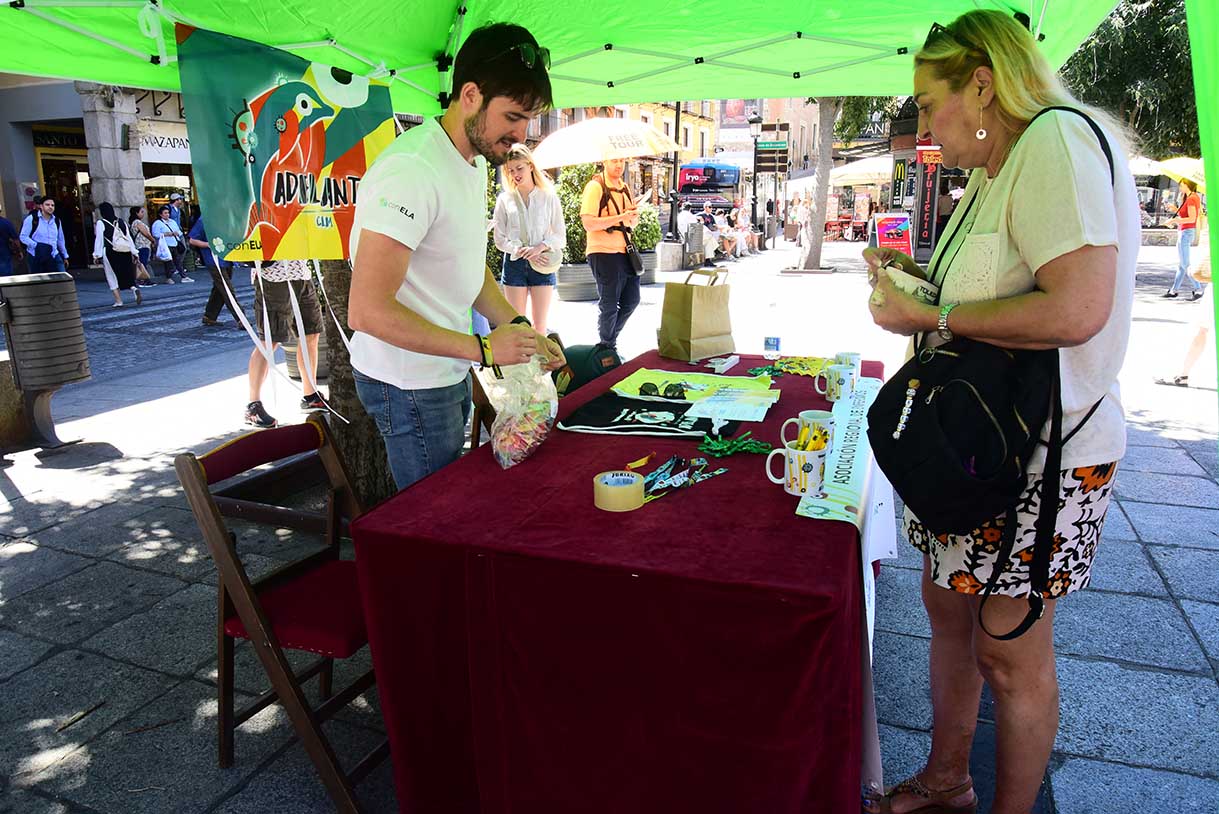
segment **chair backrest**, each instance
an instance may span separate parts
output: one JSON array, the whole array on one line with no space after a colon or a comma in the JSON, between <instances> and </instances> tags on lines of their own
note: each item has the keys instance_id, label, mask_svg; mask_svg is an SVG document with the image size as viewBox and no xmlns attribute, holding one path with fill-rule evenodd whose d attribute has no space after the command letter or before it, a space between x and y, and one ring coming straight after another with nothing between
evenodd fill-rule
<instances>
[{"instance_id":1,"label":"chair backrest","mask_svg":"<svg viewBox=\"0 0 1219 814\"><path fill-rule=\"evenodd\" d=\"M290 564L256 581L259 586L291 578L324 560L338 558L342 519L354 519L362 513L362 508L352 488L347 469L324 418L312 414L305 423L247 433L200 456L185 452L175 457L175 468L193 513L220 574L222 590L236 597L253 597L253 585L235 552L232 535L224 521L224 517L273 522L276 526L312 530L323 528L326 544L323 550ZM327 510L323 518L314 513L284 508L254 500L232 498L215 493L211 487L259 466L315 450L325 471L327 483Z\"/></svg>"}]
</instances>

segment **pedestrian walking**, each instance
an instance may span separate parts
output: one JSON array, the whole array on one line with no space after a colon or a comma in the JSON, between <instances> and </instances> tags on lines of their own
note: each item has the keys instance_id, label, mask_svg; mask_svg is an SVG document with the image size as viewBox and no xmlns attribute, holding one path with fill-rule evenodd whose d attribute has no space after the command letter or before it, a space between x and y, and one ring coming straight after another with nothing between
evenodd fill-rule
<instances>
[{"instance_id":1,"label":"pedestrian walking","mask_svg":"<svg viewBox=\"0 0 1219 814\"><path fill-rule=\"evenodd\" d=\"M329 409L316 387L319 337L323 327L321 310L308 261L285 260L264 262L254 272L254 323L259 336L272 352L291 337L296 338L298 367L304 392L300 407L303 412L323 412ZM256 347L251 354L248 365L249 398L244 417L245 423L261 428L274 428L279 422L265 410L261 400L261 390L269 371L268 360ZM293 295L300 311L304 335L303 340L299 335L292 303ZM302 351L302 343L308 357L308 365L304 360L306 353Z\"/></svg>"},{"instance_id":2,"label":"pedestrian walking","mask_svg":"<svg viewBox=\"0 0 1219 814\"><path fill-rule=\"evenodd\" d=\"M234 319L232 323L240 328L240 320L227 293L231 288L233 266L231 262L214 257L208 242L203 219L201 215L193 221L188 239L191 246L197 251L201 262L209 272L212 283L212 289L201 320L203 325L217 326L222 324L218 318L221 311L226 305Z\"/></svg>"},{"instance_id":3,"label":"pedestrian walking","mask_svg":"<svg viewBox=\"0 0 1219 814\"><path fill-rule=\"evenodd\" d=\"M352 278L347 322L355 332L351 342L351 361L359 398L380 429L394 479L400 490L457 459L462 448L471 408L469 373L472 360L502 367L527 362L539 351L549 356L547 367L556 369L566 362L557 344L539 335L502 294L492 271L485 266L487 162L502 164L515 143L524 143L529 120L553 103L547 69L550 54L521 26L498 22L472 31L458 52L452 69L452 98L444 114L403 133L377 159L363 178L351 236ZM471 306L497 326L486 335L470 332Z\"/></svg>"},{"instance_id":4,"label":"pedestrian walking","mask_svg":"<svg viewBox=\"0 0 1219 814\"><path fill-rule=\"evenodd\" d=\"M192 278L188 277L183 270L181 258L184 250L185 237L177 223L172 217L174 208L168 205L162 205L158 211L158 219L152 224L151 232L156 250L156 259L158 266L168 283L174 284L173 273L177 272L182 283L193 282Z\"/></svg>"},{"instance_id":5,"label":"pedestrian walking","mask_svg":"<svg viewBox=\"0 0 1219 814\"><path fill-rule=\"evenodd\" d=\"M1202 296L1203 286L1190 273L1190 253L1196 237L1202 215L1202 206L1196 183L1188 179L1182 179L1179 183L1179 189L1183 199L1174 217L1164 221L1165 226L1177 226L1179 230L1177 245L1179 261L1178 269L1173 283L1162 298L1176 298L1183 283L1188 282L1191 288L1191 299L1196 300Z\"/></svg>"},{"instance_id":6,"label":"pedestrian walking","mask_svg":"<svg viewBox=\"0 0 1219 814\"><path fill-rule=\"evenodd\" d=\"M114 300L113 307L122 307L121 290L132 290L136 305L142 304L142 295L136 284L134 262L135 245L127 223L117 218L113 205L103 201L98 208L99 218L95 224L94 258L101 261Z\"/></svg>"},{"instance_id":7,"label":"pedestrian walking","mask_svg":"<svg viewBox=\"0 0 1219 814\"><path fill-rule=\"evenodd\" d=\"M611 159L603 162L601 171L593 176L583 190L580 214L587 236L586 247L587 259L597 286L599 314L598 324L599 346L615 350L618 337L640 300L640 277L630 265L626 252L627 241L626 230L638 224L638 213L623 179L625 168L625 159Z\"/></svg>"},{"instance_id":8,"label":"pedestrian walking","mask_svg":"<svg viewBox=\"0 0 1219 814\"><path fill-rule=\"evenodd\" d=\"M524 313L529 302L534 329L540 334L546 334L547 317L557 279L557 272L566 243L565 223L561 203L548 176L537 168L529 148L517 143L509 152L503 168L504 190L497 198L493 216L495 245L503 252L503 283L505 297L517 312Z\"/></svg>"},{"instance_id":9,"label":"pedestrian walking","mask_svg":"<svg viewBox=\"0 0 1219 814\"><path fill-rule=\"evenodd\" d=\"M128 228L134 240L137 253L136 258L137 286L149 286L154 285L151 276L151 251L153 244L153 238L146 220L146 208L142 206L132 206L129 211Z\"/></svg>"},{"instance_id":10,"label":"pedestrian walking","mask_svg":"<svg viewBox=\"0 0 1219 814\"><path fill-rule=\"evenodd\" d=\"M913 99L918 106L918 135L940 145L945 166L972 170L963 206L958 206L928 270L894 249L868 248L864 254L874 286L868 307L877 325L898 335L923 335L930 351L959 337L1016 350L1056 349L1060 385L1051 398L1061 401L1061 460L1050 473L1043 445L1025 462L1026 487L1009 508L965 535L930 528L907 508L903 523L908 540L923 554L922 595L931 629L930 691L933 719L930 753L923 768L882 795L868 795L864 809L873 812L974 812L978 807L969 767L983 683L993 693L995 751L993 812L1029 812L1035 805L1058 728L1060 702L1055 667L1054 622L1061 597L1087 587L1127 434L1118 380L1129 338L1141 231L1137 196L1118 122L1076 101L1064 87L1028 28L1006 11L969 10L948 26L934 25L914 60ZM892 264L940 285L940 305L928 305L901 291L881 269ZM976 432L990 432L980 411ZM963 465L974 471L973 449ZM985 593L985 627L979 621Z\"/></svg>"},{"instance_id":11,"label":"pedestrian walking","mask_svg":"<svg viewBox=\"0 0 1219 814\"><path fill-rule=\"evenodd\" d=\"M59 218L55 215L56 201L50 196L43 196L35 199L36 207L22 222L19 239L26 249L28 270L32 273L40 273L65 272L68 259L64 231Z\"/></svg>"},{"instance_id":12,"label":"pedestrian walking","mask_svg":"<svg viewBox=\"0 0 1219 814\"><path fill-rule=\"evenodd\" d=\"M8 219L0 215L0 276L8 276L14 274L14 260L20 260L24 250L15 227Z\"/></svg>"},{"instance_id":13,"label":"pedestrian walking","mask_svg":"<svg viewBox=\"0 0 1219 814\"><path fill-rule=\"evenodd\" d=\"M1190 373L1202 355L1214 326L1214 288L1212 276L1209 246L1209 236L1204 229L1200 237L1200 258L1192 273L1193 278L1206 286L1198 308L1191 322L1193 333L1182 360L1179 373L1168 378L1156 377L1156 384L1184 387L1190 386Z\"/></svg>"}]
</instances>

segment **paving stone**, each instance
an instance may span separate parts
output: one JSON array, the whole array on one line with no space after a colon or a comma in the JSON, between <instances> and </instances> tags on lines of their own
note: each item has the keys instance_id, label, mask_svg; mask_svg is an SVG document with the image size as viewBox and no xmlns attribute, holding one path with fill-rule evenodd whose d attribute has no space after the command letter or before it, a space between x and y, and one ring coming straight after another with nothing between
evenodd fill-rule
<instances>
[{"instance_id":1,"label":"paving stone","mask_svg":"<svg viewBox=\"0 0 1219 814\"><path fill-rule=\"evenodd\" d=\"M171 595L144 611L108 628L83 642L81 646L150 668L185 676L189 675L210 657L215 658L215 641L217 594L215 589L206 585L192 585Z\"/></svg>"},{"instance_id":2,"label":"paving stone","mask_svg":"<svg viewBox=\"0 0 1219 814\"><path fill-rule=\"evenodd\" d=\"M1127 423L1127 446L1146 446L1173 447L1177 446L1177 442L1173 439L1162 434L1162 431L1146 428L1135 424Z\"/></svg>"},{"instance_id":3,"label":"paving stone","mask_svg":"<svg viewBox=\"0 0 1219 814\"><path fill-rule=\"evenodd\" d=\"M94 560L63 553L22 540L0 544L0 604L94 564Z\"/></svg>"},{"instance_id":4,"label":"paving stone","mask_svg":"<svg viewBox=\"0 0 1219 814\"><path fill-rule=\"evenodd\" d=\"M1106 762L1072 758L1052 772L1051 780L1057 810L1066 814L1112 814L1116 812L1171 812L1175 814L1214 814L1219 796L1219 781L1171 772L1132 767Z\"/></svg>"},{"instance_id":5,"label":"paving stone","mask_svg":"<svg viewBox=\"0 0 1219 814\"><path fill-rule=\"evenodd\" d=\"M63 551L95 557L104 557L132 541L145 525L140 519L158 507L156 503L123 500L104 505L85 514L67 518L62 522L31 535L31 539L40 545Z\"/></svg>"},{"instance_id":6,"label":"paving stone","mask_svg":"<svg viewBox=\"0 0 1219 814\"><path fill-rule=\"evenodd\" d=\"M1219 445L1213 437L1205 440L1191 440L1182 442L1193 458L1212 478L1219 478Z\"/></svg>"},{"instance_id":7,"label":"paving stone","mask_svg":"<svg viewBox=\"0 0 1219 814\"><path fill-rule=\"evenodd\" d=\"M1163 581L1152 565L1145 546L1139 543L1108 539L1105 535L1093 561L1090 582L1090 588L1125 593L1161 596L1168 595ZM1117 514L1111 505L1108 518Z\"/></svg>"},{"instance_id":8,"label":"paving stone","mask_svg":"<svg viewBox=\"0 0 1219 814\"><path fill-rule=\"evenodd\" d=\"M1084 590L1067 596L1059 602L1054 619L1056 653L1097 657L1186 671L1206 671L1210 666L1175 603L1165 600Z\"/></svg>"},{"instance_id":9,"label":"paving stone","mask_svg":"<svg viewBox=\"0 0 1219 814\"><path fill-rule=\"evenodd\" d=\"M1208 602L1198 602L1183 600L1180 604L1201 640L1204 649L1212 659L1219 660L1219 605Z\"/></svg>"},{"instance_id":10,"label":"paving stone","mask_svg":"<svg viewBox=\"0 0 1219 814\"><path fill-rule=\"evenodd\" d=\"M210 687L188 679L130 715L108 731L31 779L40 788L100 811L139 814L201 812L254 773L265 759L287 743L292 733L285 714L276 706L268 707L236 731L234 767L219 769L216 754L216 700Z\"/></svg>"},{"instance_id":11,"label":"paving stone","mask_svg":"<svg viewBox=\"0 0 1219 814\"><path fill-rule=\"evenodd\" d=\"M931 634L929 621L921 599L921 571L893 568L887 569L883 568L877 582L876 619L877 630L929 638Z\"/></svg>"},{"instance_id":12,"label":"paving stone","mask_svg":"<svg viewBox=\"0 0 1219 814\"><path fill-rule=\"evenodd\" d=\"M243 789L216 809L217 814L262 814L271 811L299 814L327 814L334 811L334 805L320 780L312 763L299 743L294 743ZM366 814L387 814L398 811L390 758L386 760L356 787L356 794ZM324 730L345 769L349 769L384 737L336 720L324 725Z\"/></svg>"},{"instance_id":13,"label":"paving stone","mask_svg":"<svg viewBox=\"0 0 1219 814\"><path fill-rule=\"evenodd\" d=\"M22 636L9 631L0 630L0 653L4 654L0 662L0 680L6 679L35 663L51 649L52 645Z\"/></svg>"},{"instance_id":14,"label":"paving stone","mask_svg":"<svg viewBox=\"0 0 1219 814\"><path fill-rule=\"evenodd\" d=\"M55 800L46 798L24 790L14 789L7 792L0 792L0 814L75 814L80 809L72 809L68 804Z\"/></svg>"},{"instance_id":15,"label":"paving stone","mask_svg":"<svg viewBox=\"0 0 1219 814\"><path fill-rule=\"evenodd\" d=\"M932 722L928 665L929 642L925 639L878 631L875 637L873 666L875 695L878 720L884 723L911 729L929 730Z\"/></svg>"},{"instance_id":16,"label":"paving stone","mask_svg":"<svg viewBox=\"0 0 1219 814\"><path fill-rule=\"evenodd\" d=\"M931 746L931 736L929 732L915 731L881 724L879 728L879 733L884 781L884 786L888 788L922 770L925 765Z\"/></svg>"},{"instance_id":17,"label":"paving stone","mask_svg":"<svg viewBox=\"0 0 1219 814\"><path fill-rule=\"evenodd\" d=\"M106 562L101 562L0 606L0 622L15 629L57 642L70 643L87 637L115 622L148 607L185 586L182 580L129 568Z\"/></svg>"},{"instance_id":18,"label":"paving stone","mask_svg":"<svg viewBox=\"0 0 1219 814\"><path fill-rule=\"evenodd\" d=\"M1200 477L1119 470L1116 479L1115 494L1122 499L1139 501L1151 498L1165 504L1210 508L1219 507L1219 485L1208 477Z\"/></svg>"},{"instance_id":19,"label":"paving stone","mask_svg":"<svg viewBox=\"0 0 1219 814\"><path fill-rule=\"evenodd\" d=\"M254 695L260 694L270 688L270 682L262 665L252 645L246 639L236 642L234 653L234 685L237 690ZM195 678L215 685L218 678L214 648L216 643L213 636L211 646L208 651L209 657L205 664L196 671ZM286 657L294 670L299 671L311 664L318 657L314 654L296 650L286 650ZM307 692L313 694L317 679L311 679L305 686ZM341 686L336 682L335 687Z\"/></svg>"},{"instance_id":20,"label":"paving stone","mask_svg":"<svg viewBox=\"0 0 1219 814\"><path fill-rule=\"evenodd\" d=\"M10 679L3 687L4 703L0 705L0 764L9 768L6 774L19 779L47 768L87 743L99 733L167 689L173 682L162 675L91 654L70 650L59 653ZM104 704L60 732L55 731L78 714L90 709L100 702Z\"/></svg>"},{"instance_id":21,"label":"paving stone","mask_svg":"<svg viewBox=\"0 0 1219 814\"><path fill-rule=\"evenodd\" d=\"M1060 656L1057 663L1061 697L1061 722L1055 749L1077 756L1140 765L1201 775L1219 776L1219 688L1212 677L1202 678L1125 667L1109 663Z\"/></svg>"},{"instance_id":22,"label":"paving stone","mask_svg":"<svg viewBox=\"0 0 1219 814\"><path fill-rule=\"evenodd\" d=\"M1164 575L1171 593L1176 597L1212 601L1219 597L1219 552L1167 546L1149 546L1149 550Z\"/></svg>"},{"instance_id":23,"label":"paving stone","mask_svg":"<svg viewBox=\"0 0 1219 814\"><path fill-rule=\"evenodd\" d=\"M1207 471L1194 460L1186 449L1170 447L1130 446L1119 464L1120 471L1127 472L1131 471L1183 475L1208 476Z\"/></svg>"},{"instance_id":24,"label":"paving stone","mask_svg":"<svg viewBox=\"0 0 1219 814\"><path fill-rule=\"evenodd\" d=\"M1110 506L1106 513L1102 529L1101 541L1134 541L1138 539L1125 514L1120 507L1120 502L1116 500L1111 500Z\"/></svg>"},{"instance_id":25,"label":"paving stone","mask_svg":"<svg viewBox=\"0 0 1219 814\"><path fill-rule=\"evenodd\" d=\"M336 714L336 718L373 730L383 732L385 728L380 706L378 691L375 687L355 698L346 708ZM348 685L372 668L370 648L365 646L349 658L336 663L335 668L334 686L336 690Z\"/></svg>"},{"instance_id":26,"label":"paving stone","mask_svg":"<svg viewBox=\"0 0 1219 814\"><path fill-rule=\"evenodd\" d=\"M1156 504L1133 501L1123 501L1122 505L1135 530L1143 541L1172 545L1194 546L1219 550L1219 509L1208 509Z\"/></svg>"},{"instance_id":27,"label":"paving stone","mask_svg":"<svg viewBox=\"0 0 1219 814\"><path fill-rule=\"evenodd\" d=\"M123 540L120 546L110 551L106 557L112 561L166 573L191 581L198 580L213 571L214 564L192 513L178 508L156 506L122 523L115 531Z\"/></svg>"}]
</instances>

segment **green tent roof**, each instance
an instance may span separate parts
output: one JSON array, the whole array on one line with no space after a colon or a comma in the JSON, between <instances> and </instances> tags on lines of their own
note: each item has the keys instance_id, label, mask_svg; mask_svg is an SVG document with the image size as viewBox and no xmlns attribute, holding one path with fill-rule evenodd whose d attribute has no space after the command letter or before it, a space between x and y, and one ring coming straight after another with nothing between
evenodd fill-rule
<instances>
[{"instance_id":1,"label":"green tent roof","mask_svg":"<svg viewBox=\"0 0 1219 814\"><path fill-rule=\"evenodd\" d=\"M599 13L590 5L566 0L489 0L459 14L457 3L399 3L374 0L180 0L154 5L138 0L52 0L27 0L24 8L0 7L0 25L10 46L0 53L0 71L89 80L120 85L177 90L173 20L291 50L306 58L368 74L376 66L397 70L393 104L401 112L429 113L438 109L435 56L471 29L490 21L512 21L528 27L552 53L556 103L562 107L667 100L899 94L910 92L910 59L934 20L944 23L977 6L973 0L776 0L766 3L713 0L621 0ZM1019 4L1043 28L1045 53L1055 65L1062 64L1112 8L1115 0L1043 0L1043 4Z\"/></svg>"}]
</instances>

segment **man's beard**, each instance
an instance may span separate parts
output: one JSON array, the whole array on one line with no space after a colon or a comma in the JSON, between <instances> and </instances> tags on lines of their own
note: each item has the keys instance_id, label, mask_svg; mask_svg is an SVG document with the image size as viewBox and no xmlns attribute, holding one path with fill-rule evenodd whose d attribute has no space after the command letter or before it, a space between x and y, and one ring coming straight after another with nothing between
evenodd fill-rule
<instances>
[{"instance_id":1,"label":"man's beard","mask_svg":"<svg viewBox=\"0 0 1219 814\"><path fill-rule=\"evenodd\" d=\"M495 154L493 143L487 141L485 133L486 125L486 109L484 106L476 115L465 120L464 125L464 132L472 147L493 166L503 165L507 158L507 151L502 155Z\"/></svg>"}]
</instances>

